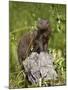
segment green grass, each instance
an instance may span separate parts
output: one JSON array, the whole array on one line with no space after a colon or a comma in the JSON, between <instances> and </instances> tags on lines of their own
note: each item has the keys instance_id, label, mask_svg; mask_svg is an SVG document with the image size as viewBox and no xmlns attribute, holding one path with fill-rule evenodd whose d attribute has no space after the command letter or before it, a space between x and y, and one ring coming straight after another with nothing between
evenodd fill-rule
<instances>
[{"instance_id":1,"label":"green grass","mask_svg":"<svg viewBox=\"0 0 68 90\"><path fill-rule=\"evenodd\" d=\"M38 4L34 3L30 3L20 2L10 1L9 4L9 20L10 18L9 22L10 30L9 32L10 36L10 59L9 57L10 63L10 69L9 67L10 72L9 83L9 88L18 88L33 87L37 87L40 85L36 84L32 84L32 85L27 81L26 76L24 72L21 68L18 61L17 50L17 48L18 42L20 38L24 33L34 30L36 27L36 23L39 18L44 18L49 20L52 30L52 32L49 42L49 52L53 55L54 59L54 66L56 71L58 75L58 79L54 81L52 80L42 81L42 85L40 86L44 87L42 86L47 86L52 85L50 86L59 85L65 85L66 83L66 51L65 53L66 46L65 48L66 44L66 35L65 37L66 29L66 5L54 4L47 4L41 3L43 4L37 3Z\"/></svg>"}]
</instances>

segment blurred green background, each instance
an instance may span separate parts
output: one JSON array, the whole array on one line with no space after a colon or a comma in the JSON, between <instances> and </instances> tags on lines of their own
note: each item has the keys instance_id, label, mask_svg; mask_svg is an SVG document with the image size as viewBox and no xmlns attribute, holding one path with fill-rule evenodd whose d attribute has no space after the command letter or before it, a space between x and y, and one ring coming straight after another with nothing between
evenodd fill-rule
<instances>
[{"instance_id":1,"label":"blurred green background","mask_svg":"<svg viewBox=\"0 0 68 90\"><path fill-rule=\"evenodd\" d=\"M17 48L18 42L21 36L25 33L31 31L35 28L36 28L36 24L38 19L48 19L50 23L52 30L51 39L50 37L49 44L49 53L51 53L53 55L54 59L54 63L55 69L58 74L58 76L59 76L57 81L51 82L53 81L43 81L42 86L46 86L47 83L51 83L52 87L54 85L65 85L66 83L66 5L58 4L53 4L39 3L35 3L21 2L9 1L9 23L10 31L9 29L10 43L10 64L9 69L10 73L9 80L9 88L18 88L31 87L35 87L39 86L37 84L35 85L30 85L27 81L25 77L25 73L21 69L18 61L17 52Z\"/></svg>"}]
</instances>

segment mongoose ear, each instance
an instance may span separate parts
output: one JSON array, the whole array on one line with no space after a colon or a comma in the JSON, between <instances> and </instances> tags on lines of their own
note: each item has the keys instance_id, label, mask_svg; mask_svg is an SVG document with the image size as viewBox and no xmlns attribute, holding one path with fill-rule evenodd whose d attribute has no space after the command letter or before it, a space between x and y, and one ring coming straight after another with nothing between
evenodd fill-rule
<instances>
[{"instance_id":1,"label":"mongoose ear","mask_svg":"<svg viewBox=\"0 0 68 90\"><path fill-rule=\"evenodd\" d=\"M37 24L37 25L43 21L43 19L39 18L38 17Z\"/></svg>"}]
</instances>

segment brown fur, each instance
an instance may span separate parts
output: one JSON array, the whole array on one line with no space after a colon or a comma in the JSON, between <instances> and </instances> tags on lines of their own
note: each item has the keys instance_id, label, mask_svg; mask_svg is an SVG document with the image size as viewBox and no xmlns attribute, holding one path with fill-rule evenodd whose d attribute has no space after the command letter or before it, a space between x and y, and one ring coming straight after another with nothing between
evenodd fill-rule
<instances>
[{"instance_id":1,"label":"brown fur","mask_svg":"<svg viewBox=\"0 0 68 90\"><path fill-rule=\"evenodd\" d=\"M33 32L29 32L24 35L23 36L20 40L18 46L18 57L21 64L22 60L25 60L26 57L30 55L31 52L31 48L33 45L33 50L32 51L35 52L40 53L41 51L45 51L46 52L48 48L48 42L51 31L49 24L47 20L40 20L37 25L38 30L34 30Z\"/></svg>"}]
</instances>

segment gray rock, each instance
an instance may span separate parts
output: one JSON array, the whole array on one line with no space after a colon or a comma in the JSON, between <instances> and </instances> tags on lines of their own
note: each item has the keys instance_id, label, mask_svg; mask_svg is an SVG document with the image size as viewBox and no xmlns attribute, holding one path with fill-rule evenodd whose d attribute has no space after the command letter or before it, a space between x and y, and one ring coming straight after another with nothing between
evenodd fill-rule
<instances>
[{"instance_id":1,"label":"gray rock","mask_svg":"<svg viewBox=\"0 0 68 90\"><path fill-rule=\"evenodd\" d=\"M53 63L53 59L51 55L46 52L42 52L39 54L35 52L32 52L30 56L25 59L27 60L23 61L23 63L25 71L27 74L28 78L31 83L35 83L40 81L39 80L40 78L44 78L46 80L51 80L49 79L53 80L51 79L55 80L57 76L57 74L55 70L54 69Z\"/></svg>"}]
</instances>

